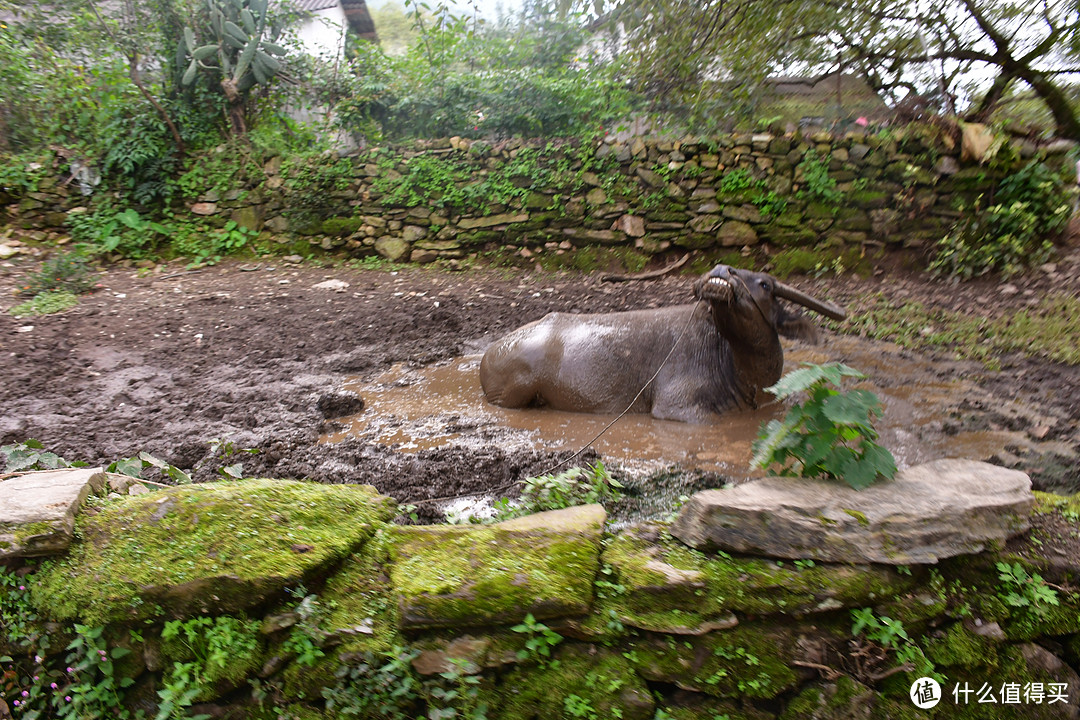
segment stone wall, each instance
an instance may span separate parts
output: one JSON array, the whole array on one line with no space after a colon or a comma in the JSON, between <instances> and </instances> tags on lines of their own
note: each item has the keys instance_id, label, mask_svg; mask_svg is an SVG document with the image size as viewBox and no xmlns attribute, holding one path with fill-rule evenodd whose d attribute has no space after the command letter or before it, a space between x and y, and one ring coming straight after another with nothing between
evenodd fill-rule
<instances>
[{"instance_id":1,"label":"stone wall","mask_svg":"<svg viewBox=\"0 0 1080 720\"><path fill-rule=\"evenodd\" d=\"M407 526L393 524L394 504L367 487L257 480L150 489L127 478L84 469L82 477L101 496L71 524L67 506L51 519L31 518L21 527L0 525L16 542L0 545L0 557L19 579L0 584L5 633L0 639L0 664L14 670L0 696L34 707L80 701L78 682L103 682L69 645L80 622L108 656L122 706L154 716L179 687L188 689L186 712L233 718L427 717L688 719L905 718L1075 718L1080 691L1080 596L1074 591L1080 568L1065 531L1074 527L1080 499L1038 495L1030 522L1037 532L930 565L859 564L786 558L782 560L689 548L677 527L651 522L607 535L603 507L592 505L528 516L493 525ZM1041 699L1025 695L1014 703L954 702L950 689L987 683L996 699L1005 685L1040 686ZM932 671L944 676L945 697L936 712L917 712L908 697L913 680ZM871 508L823 514L820 525L878 526L878 519ZM225 663L213 663L206 644L212 630L225 648ZM1027 490L1022 524L1010 519L1008 535L1023 531L1033 501ZM1032 592L1055 587L1055 605ZM23 556L59 553L42 564ZM78 494L70 476L58 486ZM197 630L187 638L177 620ZM1015 580L1002 580L1002 562ZM895 633L897 620L911 640Z\"/></svg>"},{"instance_id":2,"label":"stone wall","mask_svg":"<svg viewBox=\"0 0 1080 720\"><path fill-rule=\"evenodd\" d=\"M428 262L508 245L522 248L525 257L591 245L634 249L645 255L676 249L768 247L921 246L938 239L978 196L989 193L1009 169L966 160L961 141L935 127L914 125L889 131L845 134L739 134L710 139L605 141L592 146L514 140L493 144L456 138L418 142L410 146L369 150L342 166L329 156L305 167L279 157L270 159L247 187L209 190L188 201L182 209L214 226L233 220L283 244L305 239L311 245L358 255L377 254L395 261ZM26 226L60 226L73 206L88 202L74 188L48 177L18 201L17 217ZM1061 165L1068 143L1056 143L1040 148L1027 141L1004 142L1015 167L1037 155Z\"/></svg>"}]
</instances>

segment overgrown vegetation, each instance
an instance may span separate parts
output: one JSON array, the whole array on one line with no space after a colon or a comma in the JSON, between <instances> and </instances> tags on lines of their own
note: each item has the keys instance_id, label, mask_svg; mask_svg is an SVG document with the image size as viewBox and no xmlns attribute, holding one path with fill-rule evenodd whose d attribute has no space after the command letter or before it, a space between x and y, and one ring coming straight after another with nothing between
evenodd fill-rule
<instances>
[{"instance_id":1,"label":"overgrown vegetation","mask_svg":"<svg viewBox=\"0 0 1080 720\"><path fill-rule=\"evenodd\" d=\"M905 347L939 349L961 358L978 359L996 368L999 354L1015 352L1034 357L1042 357L1073 365L1080 364L1080 331L1075 320L1080 314L1080 299L1066 293L1049 293L1033 307L1019 310L1012 314L998 317L986 317L927 307L919 302L892 303L880 295L868 298L870 306L847 323L847 330L870 337L890 340Z\"/></svg>"},{"instance_id":2,"label":"overgrown vegetation","mask_svg":"<svg viewBox=\"0 0 1080 720\"><path fill-rule=\"evenodd\" d=\"M808 364L787 374L767 390L781 400L805 392L808 398L803 402L792 405L783 419L768 421L753 446L753 465L765 468L775 464L780 465L779 474L810 478L819 477L841 480L857 490L864 489L880 478L891 479L898 469L891 452L874 442L878 436L872 421L882 413L881 403L874 393L861 389L839 391L843 378L865 378L861 372L840 363L830 363L825 365Z\"/></svg>"},{"instance_id":3,"label":"overgrown vegetation","mask_svg":"<svg viewBox=\"0 0 1080 720\"><path fill-rule=\"evenodd\" d=\"M623 486L610 475L602 462L598 461L589 467L574 467L556 474L549 474L528 478L523 482L520 499L513 504L504 497L495 503L497 520L504 520L544 511L561 509L578 505L606 502L617 499Z\"/></svg>"},{"instance_id":4,"label":"overgrown vegetation","mask_svg":"<svg viewBox=\"0 0 1080 720\"><path fill-rule=\"evenodd\" d=\"M1052 240L1063 230L1072 214L1068 192L1063 179L1041 162L1031 161L1016 172L1004 178L991 198L980 197L951 231L938 244L937 253L930 266L935 272L968 279L997 270L1007 277L1029 266L1041 264L1049 259L1054 249Z\"/></svg>"}]
</instances>

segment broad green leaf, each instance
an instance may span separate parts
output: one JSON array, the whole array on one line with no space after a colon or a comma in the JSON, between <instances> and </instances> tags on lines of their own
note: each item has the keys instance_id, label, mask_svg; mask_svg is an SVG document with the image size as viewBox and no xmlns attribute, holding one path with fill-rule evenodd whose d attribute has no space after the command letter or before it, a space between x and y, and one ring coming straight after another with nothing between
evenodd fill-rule
<instances>
[{"instance_id":1,"label":"broad green leaf","mask_svg":"<svg viewBox=\"0 0 1080 720\"><path fill-rule=\"evenodd\" d=\"M44 446L42 442L31 438L22 443L26 448L42 450Z\"/></svg>"},{"instance_id":2,"label":"broad green leaf","mask_svg":"<svg viewBox=\"0 0 1080 720\"><path fill-rule=\"evenodd\" d=\"M822 410L825 417L835 424L857 426L867 425L869 413L871 409L867 404L865 398L857 396L853 391L848 393L835 395L826 399L822 405Z\"/></svg>"},{"instance_id":3,"label":"broad green leaf","mask_svg":"<svg viewBox=\"0 0 1080 720\"><path fill-rule=\"evenodd\" d=\"M185 71L181 79L181 85L191 85L195 79L198 68L198 64L196 59L193 57L188 67Z\"/></svg>"},{"instance_id":4,"label":"broad green leaf","mask_svg":"<svg viewBox=\"0 0 1080 720\"><path fill-rule=\"evenodd\" d=\"M143 468L143 461L137 457L118 460L113 464L116 472L135 478L141 478L141 472Z\"/></svg>"},{"instance_id":5,"label":"broad green leaf","mask_svg":"<svg viewBox=\"0 0 1080 720\"><path fill-rule=\"evenodd\" d=\"M898 470L895 459L891 452L882 446L866 441L863 445L863 461L872 467L878 475L887 479L892 479L896 474Z\"/></svg>"},{"instance_id":6,"label":"broad green leaf","mask_svg":"<svg viewBox=\"0 0 1080 720\"><path fill-rule=\"evenodd\" d=\"M856 457L851 457L840 465L841 477L848 485L857 490L861 490L871 485L877 479L878 474L875 468L869 463L864 462Z\"/></svg>"},{"instance_id":7,"label":"broad green leaf","mask_svg":"<svg viewBox=\"0 0 1080 720\"><path fill-rule=\"evenodd\" d=\"M819 381L826 380L836 385L840 384L843 377L864 378L864 374L855 369L840 363L830 363L822 365L807 364L787 374L776 383L765 389L780 399L783 399L799 392L806 390Z\"/></svg>"},{"instance_id":8,"label":"broad green leaf","mask_svg":"<svg viewBox=\"0 0 1080 720\"><path fill-rule=\"evenodd\" d=\"M205 61L214 56L219 51L219 46L215 44L211 45L206 45L196 48L192 53L193 58L201 62Z\"/></svg>"},{"instance_id":9,"label":"broad green leaf","mask_svg":"<svg viewBox=\"0 0 1080 720\"><path fill-rule=\"evenodd\" d=\"M192 28L185 26L183 29L184 40L186 44L188 52L193 52L196 46L196 39Z\"/></svg>"}]
</instances>

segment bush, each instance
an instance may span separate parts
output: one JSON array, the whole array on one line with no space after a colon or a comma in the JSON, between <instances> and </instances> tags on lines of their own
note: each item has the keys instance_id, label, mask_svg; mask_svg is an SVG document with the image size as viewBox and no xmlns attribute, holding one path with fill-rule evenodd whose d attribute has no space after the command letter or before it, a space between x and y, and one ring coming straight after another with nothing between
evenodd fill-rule
<instances>
[{"instance_id":1,"label":"bush","mask_svg":"<svg viewBox=\"0 0 1080 720\"><path fill-rule=\"evenodd\" d=\"M1064 182L1043 163L1032 161L1015 173L1003 179L996 190L993 203L983 208L981 197L972 210L952 228L951 232L939 241L936 254L930 266L934 272L967 279L997 270L1007 277L1020 271L1023 267L1044 263L1054 253L1052 239L1063 230L1070 217L1069 197Z\"/></svg>"}]
</instances>

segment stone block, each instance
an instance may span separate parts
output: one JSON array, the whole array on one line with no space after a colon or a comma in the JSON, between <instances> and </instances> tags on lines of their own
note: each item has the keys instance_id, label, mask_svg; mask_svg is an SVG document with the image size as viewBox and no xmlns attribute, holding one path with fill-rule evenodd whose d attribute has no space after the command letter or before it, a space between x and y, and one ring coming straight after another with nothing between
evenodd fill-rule
<instances>
[{"instance_id":1,"label":"stone block","mask_svg":"<svg viewBox=\"0 0 1080 720\"><path fill-rule=\"evenodd\" d=\"M101 468L72 468L25 473L0 481L0 559L49 555L66 551L73 539L75 515L88 495L103 488L106 478Z\"/></svg>"},{"instance_id":2,"label":"stone block","mask_svg":"<svg viewBox=\"0 0 1080 720\"><path fill-rule=\"evenodd\" d=\"M976 461L944 459L900 471L894 479L857 491L842 483L792 478L766 478L726 490L709 490L696 494L683 508L672 527L672 534L692 547L716 549L783 558L859 563L908 564L934 564L937 560L1003 546L1005 540L1026 530L1034 499L1027 474Z\"/></svg>"}]
</instances>

